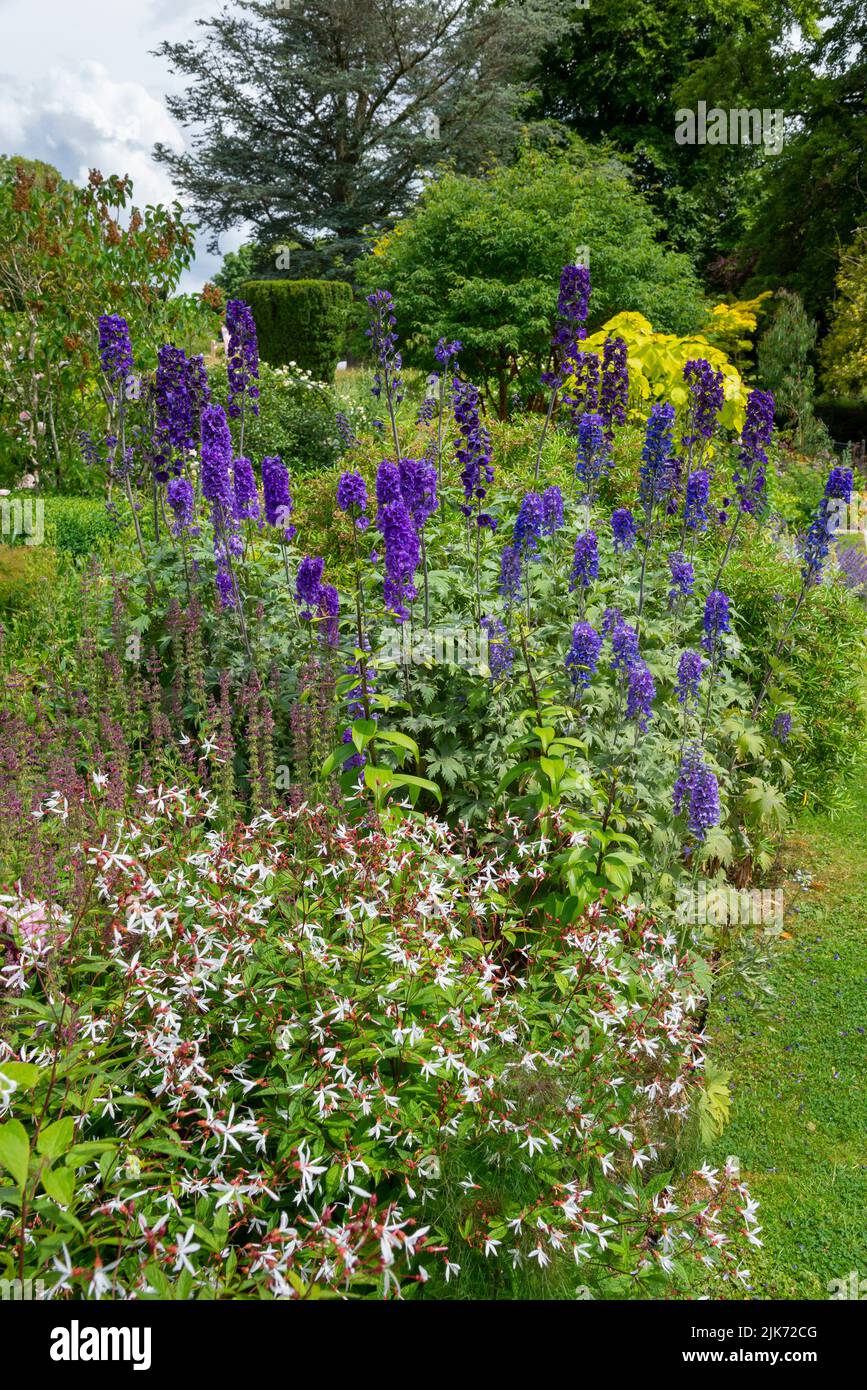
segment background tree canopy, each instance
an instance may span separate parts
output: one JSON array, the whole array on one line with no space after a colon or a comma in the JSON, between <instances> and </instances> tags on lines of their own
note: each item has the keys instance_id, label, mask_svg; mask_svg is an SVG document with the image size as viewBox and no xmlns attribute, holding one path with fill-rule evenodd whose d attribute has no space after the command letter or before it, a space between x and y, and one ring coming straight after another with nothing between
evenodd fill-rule
<instances>
[{"instance_id":1,"label":"background tree canopy","mask_svg":"<svg viewBox=\"0 0 867 1390\"><path fill-rule=\"evenodd\" d=\"M499 399L519 371L519 358L534 381L548 354L561 266L574 260L579 247L589 247L593 287L589 327L599 326L625 304L647 316L656 328L681 334L699 326L703 317L700 287L688 256L668 250L659 240L660 223L645 199L630 183L625 166L609 151L595 150L576 138L560 150L539 150L526 145L511 166L497 166L481 179L445 172L428 184L412 213L376 244L371 255L357 265L358 280L367 289L388 288L399 306L401 334L407 345L407 360L427 363L439 335L463 341L462 366Z\"/></svg>"},{"instance_id":2,"label":"background tree canopy","mask_svg":"<svg viewBox=\"0 0 867 1390\"><path fill-rule=\"evenodd\" d=\"M203 24L203 41L160 46L172 69L191 79L186 92L166 99L173 116L192 129L192 147L179 154L160 144L155 150L205 226L215 233L247 221L264 247L289 239L301 245L292 262L292 275L340 274L362 248L363 228L381 229L406 209L419 183L419 169L445 159L461 172L479 170L487 159L509 154L519 134L519 113L527 98L526 77L543 45L565 29L565 0L457 0L281 0L280 6L243 0Z\"/></svg>"}]
</instances>

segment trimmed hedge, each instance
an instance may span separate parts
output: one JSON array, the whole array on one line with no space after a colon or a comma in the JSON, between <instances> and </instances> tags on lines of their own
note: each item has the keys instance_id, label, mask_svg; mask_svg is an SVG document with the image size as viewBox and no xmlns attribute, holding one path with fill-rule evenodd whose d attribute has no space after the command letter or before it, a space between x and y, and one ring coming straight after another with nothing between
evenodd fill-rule
<instances>
[{"instance_id":1,"label":"trimmed hedge","mask_svg":"<svg viewBox=\"0 0 867 1390\"><path fill-rule=\"evenodd\" d=\"M260 355L266 362L276 366L293 362L310 371L317 380L331 382L341 350L349 310L353 297L350 285L341 281L268 279L243 281L241 294L252 310L257 329Z\"/></svg>"}]
</instances>

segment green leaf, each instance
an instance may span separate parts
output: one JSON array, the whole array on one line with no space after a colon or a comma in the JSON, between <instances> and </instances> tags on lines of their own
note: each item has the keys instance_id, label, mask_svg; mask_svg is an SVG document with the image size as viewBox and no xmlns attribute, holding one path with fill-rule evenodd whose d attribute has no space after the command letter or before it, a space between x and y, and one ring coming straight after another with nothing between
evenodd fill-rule
<instances>
[{"instance_id":1,"label":"green leaf","mask_svg":"<svg viewBox=\"0 0 867 1390\"><path fill-rule=\"evenodd\" d=\"M414 740L408 736L402 733L394 731L384 731L380 730L377 734L377 741L392 744L409 750L417 760L419 752L418 746Z\"/></svg>"},{"instance_id":2,"label":"green leaf","mask_svg":"<svg viewBox=\"0 0 867 1390\"><path fill-rule=\"evenodd\" d=\"M403 774L391 778L391 788L405 786L429 791L434 794L440 804L442 801L442 794L437 784L427 779L407 774Z\"/></svg>"},{"instance_id":3,"label":"green leaf","mask_svg":"<svg viewBox=\"0 0 867 1390\"><path fill-rule=\"evenodd\" d=\"M37 1141L37 1150L40 1155L44 1155L52 1161L65 1152L71 1147L74 1135L74 1119L68 1116L55 1121L40 1132Z\"/></svg>"},{"instance_id":4,"label":"green leaf","mask_svg":"<svg viewBox=\"0 0 867 1390\"><path fill-rule=\"evenodd\" d=\"M362 752L364 748L377 733L377 726L373 720L363 719L356 719L352 725L352 741L357 751Z\"/></svg>"},{"instance_id":5,"label":"green leaf","mask_svg":"<svg viewBox=\"0 0 867 1390\"><path fill-rule=\"evenodd\" d=\"M71 1205L74 1196L75 1184L75 1174L72 1168L66 1167L53 1168L45 1167L41 1174L41 1183L48 1196L63 1207Z\"/></svg>"},{"instance_id":6,"label":"green leaf","mask_svg":"<svg viewBox=\"0 0 867 1390\"><path fill-rule=\"evenodd\" d=\"M533 760L529 760L514 766L505 773L498 784L496 791L497 797L517 778L526 773L538 773L539 769L539 765L537 761Z\"/></svg>"},{"instance_id":7,"label":"green leaf","mask_svg":"<svg viewBox=\"0 0 867 1390\"><path fill-rule=\"evenodd\" d=\"M16 1086L29 1089L37 1083L42 1069L33 1063L17 1062L11 1061L0 1064L0 1074L15 1082Z\"/></svg>"},{"instance_id":8,"label":"green leaf","mask_svg":"<svg viewBox=\"0 0 867 1390\"><path fill-rule=\"evenodd\" d=\"M29 1140L23 1125L18 1120L11 1120L0 1126L0 1163L11 1175L19 1188L23 1189L27 1180L29 1164Z\"/></svg>"}]
</instances>

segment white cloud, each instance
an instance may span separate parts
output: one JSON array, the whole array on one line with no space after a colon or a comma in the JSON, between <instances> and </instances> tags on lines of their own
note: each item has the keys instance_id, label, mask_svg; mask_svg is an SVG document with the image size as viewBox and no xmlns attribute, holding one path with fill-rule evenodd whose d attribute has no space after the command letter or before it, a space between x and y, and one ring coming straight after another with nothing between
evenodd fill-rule
<instances>
[{"instance_id":1,"label":"white cloud","mask_svg":"<svg viewBox=\"0 0 867 1390\"><path fill-rule=\"evenodd\" d=\"M153 143L160 141L176 149L184 148L184 134L165 109L163 94L177 85L162 59L152 55L162 38L185 39L195 34L194 20L220 10L223 0L151 0L143 6L107 5L105 0L39 0L0 0L3 17L0 82L0 152L45 160L70 179L80 183L94 166L106 174L128 174L133 182L135 203L170 203L176 195L169 173L152 158ZM183 278L183 288L196 289L217 270L220 260L204 251L205 235L200 235L195 265ZM223 237L224 249L234 249L243 238L234 233Z\"/></svg>"},{"instance_id":2,"label":"white cloud","mask_svg":"<svg viewBox=\"0 0 867 1390\"><path fill-rule=\"evenodd\" d=\"M175 193L169 175L153 160L151 150L157 139L176 148L183 148L183 135L160 102L141 83L114 80L100 63L87 61L71 71L51 68L40 83L7 81L0 109L0 148L54 164L67 177L81 183L92 166L106 173L128 174L133 179L136 201L142 203L171 200Z\"/></svg>"}]
</instances>

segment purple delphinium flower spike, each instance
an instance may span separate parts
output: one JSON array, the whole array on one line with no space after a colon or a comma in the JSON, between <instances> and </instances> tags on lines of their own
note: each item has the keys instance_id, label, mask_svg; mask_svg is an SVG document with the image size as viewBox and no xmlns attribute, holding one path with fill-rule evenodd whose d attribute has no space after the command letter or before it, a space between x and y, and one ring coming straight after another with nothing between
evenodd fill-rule
<instances>
[{"instance_id":1,"label":"purple delphinium flower spike","mask_svg":"<svg viewBox=\"0 0 867 1390\"><path fill-rule=\"evenodd\" d=\"M608 337L604 343L600 378L599 413L603 421L606 437L610 443L613 438L615 425L621 425L625 422L629 388L628 355L625 341L617 337Z\"/></svg>"},{"instance_id":2,"label":"purple delphinium flower spike","mask_svg":"<svg viewBox=\"0 0 867 1390\"><path fill-rule=\"evenodd\" d=\"M233 469L234 493L234 515L237 520L258 520L260 516L260 504L256 480L250 460L243 457L235 458Z\"/></svg>"},{"instance_id":3,"label":"purple delphinium flower spike","mask_svg":"<svg viewBox=\"0 0 867 1390\"><path fill-rule=\"evenodd\" d=\"M293 506L290 490L288 471L279 456L263 457L261 466L266 523L281 530L286 541L291 541L297 533L297 528L290 522Z\"/></svg>"},{"instance_id":4,"label":"purple delphinium flower spike","mask_svg":"<svg viewBox=\"0 0 867 1390\"><path fill-rule=\"evenodd\" d=\"M564 525L564 506L562 493L559 487L552 485L543 492L542 497L543 521L543 533L550 536L556 533Z\"/></svg>"},{"instance_id":5,"label":"purple delphinium flower spike","mask_svg":"<svg viewBox=\"0 0 867 1390\"><path fill-rule=\"evenodd\" d=\"M681 551L669 553L668 560L672 584L668 597L670 606L680 597L688 597L693 593L695 578L693 565L686 558Z\"/></svg>"},{"instance_id":6,"label":"purple delphinium flower spike","mask_svg":"<svg viewBox=\"0 0 867 1390\"><path fill-rule=\"evenodd\" d=\"M730 602L728 596L721 590L712 590L706 600L703 621L705 635L702 639L702 647L715 661L723 649L722 634L730 632Z\"/></svg>"},{"instance_id":7,"label":"purple delphinium flower spike","mask_svg":"<svg viewBox=\"0 0 867 1390\"><path fill-rule=\"evenodd\" d=\"M673 792L673 813L678 816L686 808L689 830L698 842L704 842L708 830L720 823L720 802L717 778L704 762L701 747L695 744L689 746L684 752Z\"/></svg>"},{"instance_id":8,"label":"purple delphinium flower spike","mask_svg":"<svg viewBox=\"0 0 867 1390\"><path fill-rule=\"evenodd\" d=\"M565 666L572 682L576 689L586 689L597 669L603 638L588 622L580 621L573 626L571 644L565 659Z\"/></svg>"},{"instance_id":9,"label":"purple delphinium flower spike","mask_svg":"<svg viewBox=\"0 0 867 1390\"><path fill-rule=\"evenodd\" d=\"M361 531L366 530L370 523L367 513L368 500L366 484L361 474L354 472L344 472L338 481L336 499L338 508L349 515L357 529Z\"/></svg>"},{"instance_id":10,"label":"purple delphinium flower spike","mask_svg":"<svg viewBox=\"0 0 867 1390\"><path fill-rule=\"evenodd\" d=\"M615 552L628 551L635 546L637 534L637 524L631 512L625 508L618 508L612 513L611 520Z\"/></svg>"},{"instance_id":11,"label":"purple delphinium flower spike","mask_svg":"<svg viewBox=\"0 0 867 1390\"><path fill-rule=\"evenodd\" d=\"M569 582L569 593L573 592L579 587L586 589L598 576L599 566L598 544L596 535L592 530L579 534L575 543Z\"/></svg>"},{"instance_id":12,"label":"purple delphinium flower spike","mask_svg":"<svg viewBox=\"0 0 867 1390\"><path fill-rule=\"evenodd\" d=\"M688 648L681 654L678 665L676 692L677 701L688 708L697 700L700 683L705 662L700 652Z\"/></svg>"},{"instance_id":13,"label":"purple delphinium flower spike","mask_svg":"<svg viewBox=\"0 0 867 1390\"><path fill-rule=\"evenodd\" d=\"M487 664L490 671L491 679L495 682L506 678L512 673L515 655L506 627L502 620L492 615L482 618L482 627L486 635L488 652Z\"/></svg>"},{"instance_id":14,"label":"purple delphinium flower spike","mask_svg":"<svg viewBox=\"0 0 867 1390\"><path fill-rule=\"evenodd\" d=\"M258 392L259 362L256 326L251 309L243 300L231 299L226 304L226 326L229 337L227 350L228 400L228 413L233 420L241 415L244 399L249 400L252 413L258 415Z\"/></svg>"}]
</instances>

